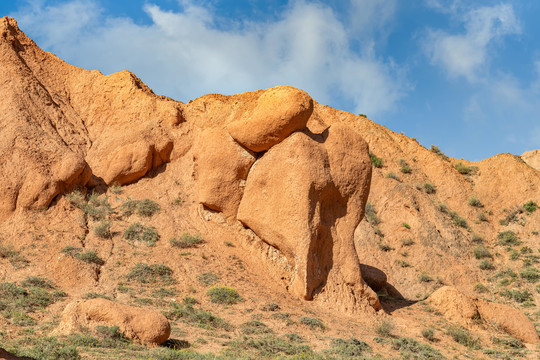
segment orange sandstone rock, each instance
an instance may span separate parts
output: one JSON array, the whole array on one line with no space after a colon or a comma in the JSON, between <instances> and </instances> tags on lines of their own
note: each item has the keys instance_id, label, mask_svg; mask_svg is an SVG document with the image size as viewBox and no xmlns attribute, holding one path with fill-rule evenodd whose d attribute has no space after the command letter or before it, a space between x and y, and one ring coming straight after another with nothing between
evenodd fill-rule
<instances>
[{"instance_id":1,"label":"orange sandstone rock","mask_svg":"<svg viewBox=\"0 0 540 360\"><path fill-rule=\"evenodd\" d=\"M164 342L169 338L171 330L169 322L162 314L152 311L121 304L100 298L83 301L75 301L67 305L62 314L62 320L59 326L55 329L54 333L60 335L67 335L77 331L81 327L94 328L99 325L112 326L118 326L125 336L139 343L149 345L158 345Z\"/></svg>"},{"instance_id":2,"label":"orange sandstone rock","mask_svg":"<svg viewBox=\"0 0 540 360\"><path fill-rule=\"evenodd\" d=\"M250 112L245 113L242 118L231 123L227 127L229 134L239 143L249 149L256 152L266 151L283 140L293 132L305 128L307 122L313 110L313 101L307 93L301 90L288 86L280 86L268 89L258 98L255 108Z\"/></svg>"}]
</instances>

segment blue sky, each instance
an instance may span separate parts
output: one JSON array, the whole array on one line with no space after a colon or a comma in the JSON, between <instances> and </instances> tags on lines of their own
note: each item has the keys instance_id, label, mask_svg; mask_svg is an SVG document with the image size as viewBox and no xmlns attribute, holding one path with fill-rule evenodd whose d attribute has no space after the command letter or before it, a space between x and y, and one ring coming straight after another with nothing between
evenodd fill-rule
<instances>
[{"instance_id":1,"label":"blue sky","mask_svg":"<svg viewBox=\"0 0 540 360\"><path fill-rule=\"evenodd\" d=\"M424 146L437 145L449 156L476 161L503 152L519 154L540 146L540 0L484 0L469 1L451 0L259 0L25 0L0 2L0 14L16 17L20 27L44 49L77 66L99 70L106 74L125 69L132 71L157 93L185 102L208 93L230 94L287 84L304 89L318 102L355 113L365 113L371 119L393 130L418 139Z\"/></svg>"}]
</instances>

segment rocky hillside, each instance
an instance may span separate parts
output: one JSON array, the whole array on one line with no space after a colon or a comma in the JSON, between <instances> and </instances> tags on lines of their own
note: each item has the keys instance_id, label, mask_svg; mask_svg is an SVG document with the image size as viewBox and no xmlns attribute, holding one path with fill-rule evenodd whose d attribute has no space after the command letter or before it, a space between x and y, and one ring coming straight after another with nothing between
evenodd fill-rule
<instances>
[{"instance_id":1,"label":"rocky hillside","mask_svg":"<svg viewBox=\"0 0 540 360\"><path fill-rule=\"evenodd\" d=\"M34 358L149 358L153 359L266 358L346 359L351 358L535 358L538 354L540 255L540 174L537 151L517 156L504 153L477 163L449 158L436 146L426 149L415 140L393 132L364 117L320 105L304 91L286 86L228 96L210 94L184 104L156 94L128 71L108 75L77 68L42 50L18 28L14 18L0 18L0 225L0 345L13 355L0 353L0 358L27 356Z\"/></svg>"}]
</instances>

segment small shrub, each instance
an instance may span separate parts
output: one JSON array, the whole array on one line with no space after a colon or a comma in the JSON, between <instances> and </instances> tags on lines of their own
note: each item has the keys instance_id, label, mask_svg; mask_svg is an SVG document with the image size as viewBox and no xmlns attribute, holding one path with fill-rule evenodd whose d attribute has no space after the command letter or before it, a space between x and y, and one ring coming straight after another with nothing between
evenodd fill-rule
<instances>
[{"instance_id":1,"label":"small shrub","mask_svg":"<svg viewBox=\"0 0 540 360\"><path fill-rule=\"evenodd\" d=\"M467 166L461 162L458 162L454 164L454 167L460 174L465 175L472 175L476 173L478 169L477 167L473 166Z\"/></svg>"},{"instance_id":2,"label":"small shrub","mask_svg":"<svg viewBox=\"0 0 540 360\"><path fill-rule=\"evenodd\" d=\"M430 183L424 183L423 186L424 191L428 194L434 194L436 191L436 186Z\"/></svg>"},{"instance_id":3,"label":"small shrub","mask_svg":"<svg viewBox=\"0 0 540 360\"><path fill-rule=\"evenodd\" d=\"M410 338L401 337L397 339L392 339L392 348L400 351L403 359L423 359L444 360L445 358L440 352L429 345L421 343L414 339Z\"/></svg>"},{"instance_id":4,"label":"small shrub","mask_svg":"<svg viewBox=\"0 0 540 360\"><path fill-rule=\"evenodd\" d=\"M172 270L168 266L160 264L156 264L150 265L142 263L138 263L130 271L127 276L128 280L146 284L161 282L168 283L174 283L174 279L172 277Z\"/></svg>"},{"instance_id":5,"label":"small shrub","mask_svg":"<svg viewBox=\"0 0 540 360\"><path fill-rule=\"evenodd\" d=\"M444 213L448 213L449 210L447 205L443 203L439 203L437 206L437 208L440 212Z\"/></svg>"},{"instance_id":6,"label":"small shrub","mask_svg":"<svg viewBox=\"0 0 540 360\"><path fill-rule=\"evenodd\" d=\"M514 245L518 245L522 244L518 237L513 231L509 230L507 231L501 232L496 236L499 240L499 244L504 245L510 245L510 246Z\"/></svg>"},{"instance_id":7,"label":"small shrub","mask_svg":"<svg viewBox=\"0 0 540 360\"><path fill-rule=\"evenodd\" d=\"M423 273L419 275L418 280L421 282L432 282L433 280L434 279L430 276L424 273Z\"/></svg>"},{"instance_id":8,"label":"small shrub","mask_svg":"<svg viewBox=\"0 0 540 360\"><path fill-rule=\"evenodd\" d=\"M527 280L530 283L535 283L539 281L540 279L540 272L537 268L533 267L527 267L520 273L520 277Z\"/></svg>"},{"instance_id":9,"label":"small shrub","mask_svg":"<svg viewBox=\"0 0 540 360\"><path fill-rule=\"evenodd\" d=\"M526 211L523 207L519 206L514 206L514 207L508 210L509 209L505 209L502 211L506 213L506 214L504 218L499 221L500 224L506 226L510 224L510 223L517 222L520 220L517 214L521 214ZM525 221L524 217L520 218L524 221Z\"/></svg>"},{"instance_id":10,"label":"small shrub","mask_svg":"<svg viewBox=\"0 0 540 360\"><path fill-rule=\"evenodd\" d=\"M92 250L88 250L88 251L77 253L73 256L80 260L86 263L93 264L102 265L106 262L101 258L100 258L96 251Z\"/></svg>"},{"instance_id":11,"label":"small shrub","mask_svg":"<svg viewBox=\"0 0 540 360\"><path fill-rule=\"evenodd\" d=\"M386 178L390 178L396 180L396 181L400 181L400 178L393 172L389 172L386 174Z\"/></svg>"},{"instance_id":12,"label":"small shrub","mask_svg":"<svg viewBox=\"0 0 540 360\"><path fill-rule=\"evenodd\" d=\"M381 221L379 217L377 216L375 208L370 202L366 203L365 211L365 215L367 220L370 224L375 226L379 224L380 224Z\"/></svg>"},{"instance_id":13,"label":"small shrub","mask_svg":"<svg viewBox=\"0 0 540 360\"><path fill-rule=\"evenodd\" d=\"M35 287L43 289L53 289L55 288L52 281L48 279L41 277L33 276L29 276L19 284L22 286L27 288L30 287Z\"/></svg>"},{"instance_id":14,"label":"small shrub","mask_svg":"<svg viewBox=\"0 0 540 360\"><path fill-rule=\"evenodd\" d=\"M110 221L102 220L94 229L94 234L99 237L102 238L111 238L112 236L111 230L112 222Z\"/></svg>"},{"instance_id":15,"label":"small shrub","mask_svg":"<svg viewBox=\"0 0 540 360\"><path fill-rule=\"evenodd\" d=\"M455 211L451 211L450 214L451 217L455 225L460 226L458 227L468 228L468 226L467 221L463 218L460 217Z\"/></svg>"},{"instance_id":16,"label":"small shrub","mask_svg":"<svg viewBox=\"0 0 540 360\"><path fill-rule=\"evenodd\" d=\"M266 303L262 308L263 311L269 311L274 312L272 311L277 311L281 308L280 307L278 304L274 303Z\"/></svg>"},{"instance_id":17,"label":"small shrub","mask_svg":"<svg viewBox=\"0 0 540 360\"><path fill-rule=\"evenodd\" d=\"M524 204L523 207L527 213L531 213L537 210L538 206L537 203L531 200Z\"/></svg>"},{"instance_id":18,"label":"small shrub","mask_svg":"<svg viewBox=\"0 0 540 360\"><path fill-rule=\"evenodd\" d=\"M435 340L435 330L432 328L426 328L422 330L422 336L429 341L431 341L431 342Z\"/></svg>"},{"instance_id":19,"label":"small shrub","mask_svg":"<svg viewBox=\"0 0 540 360\"><path fill-rule=\"evenodd\" d=\"M495 267L492 261L485 259L481 261L479 265L479 268L483 270L491 270L495 269Z\"/></svg>"},{"instance_id":20,"label":"small shrub","mask_svg":"<svg viewBox=\"0 0 540 360\"><path fill-rule=\"evenodd\" d=\"M410 229L411 228L409 224L407 223L402 223L402 226L406 228L406 229Z\"/></svg>"},{"instance_id":21,"label":"small shrub","mask_svg":"<svg viewBox=\"0 0 540 360\"><path fill-rule=\"evenodd\" d=\"M379 249L385 252L387 252L395 249L390 246L391 245L379 243L378 245Z\"/></svg>"},{"instance_id":22,"label":"small shrub","mask_svg":"<svg viewBox=\"0 0 540 360\"><path fill-rule=\"evenodd\" d=\"M203 240L200 235L196 234L197 235L191 235L187 233L184 233L181 237L180 239L174 238L170 239L169 241L171 245L171 246L181 248L190 248L195 247L203 242Z\"/></svg>"},{"instance_id":23,"label":"small shrub","mask_svg":"<svg viewBox=\"0 0 540 360\"><path fill-rule=\"evenodd\" d=\"M483 246L479 245L480 246L476 246L473 250L473 253L476 259L491 258L493 257L489 250Z\"/></svg>"},{"instance_id":24,"label":"small shrub","mask_svg":"<svg viewBox=\"0 0 540 360\"><path fill-rule=\"evenodd\" d=\"M26 258L21 255L19 251L17 251L10 246L6 246L0 245L0 258L4 258L8 259L11 265L16 269L24 268L24 267L28 266L29 262Z\"/></svg>"},{"instance_id":25,"label":"small shrub","mask_svg":"<svg viewBox=\"0 0 540 360\"><path fill-rule=\"evenodd\" d=\"M476 283L474 286L474 291L478 293L485 293L489 291L489 290L486 286L481 283Z\"/></svg>"},{"instance_id":26,"label":"small shrub","mask_svg":"<svg viewBox=\"0 0 540 360\"><path fill-rule=\"evenodd\" d=\"M484 206L480 200L476 198L472 197L470 199L469 197L468 204L471 206L479 208L485 207Z\"/></svg>"},{"instance_id":27,"label":"small shrub","mask_svg":"<svg viewBox=\"0 0 540 360\"><path fill-rule=\"evenodd\" d=\"M130 216L136 211L139 200L127 200L121 205L122 215L125 216Z\"/></svg>"},{"instance_id":28,"label":"small shrub","mask_svg":"<svg viewBox=\"0 0 540 360\"><path fill-rule=\"evenodd\" d=\"M257 334L263 334L272 333L272 330L265 324L259 321L255 320L251 320L251 321L246 322L241 325L242 333L246 335Z\"/></svg>"},{"instance_id":29,"label":"small shrub","mask_svg":"<svg viewBox=\"0 0 540 360\"><path fill-rule=\"evenodd\" d=\"M360 358L363 353L372 351L371 347L365 342L352 337L347 340L338 338L336 339L332 339L332 346L328 351L332 353L340 356L345 359L354 358Z\"/></svg>"},{"instance_id":30,"label":"small shrub","mask_svg":"<svg viewBox=\"0 0 540 360\"><path fill-rule=\"evenodd\" d=\"M477 219L482 222L488 222L489 220L486 215L485 212L479 212L477 215Z\"/></svg>"},{"instance_id":31,"label":"small shrub","mask_svg":"<svg viewBox=\"0 0 540 360\"><path fill-rule=\"evenodd\" d=\"M480 339L473 337L471 333L463 327L459 326L453 326L448 329L448 334L452 337L454 341L471 349L480 349Z\"/></svg>"},{"instance_id":32,"label":"small shrub","mask_svg":"<svg viewBox=\"0 0 540 360\"><path fill-rule=\"evenodd\" d=\"M412 238L405 238L407 239L403 239L401 242L403 246L410 246L414 244L414 242Z\"/></svg>"},{"instance_id":33,"label":"small shrub","mask_svg":"<svg viewBox=\"0 0 540 360\"><path fill-rule=\"evenodd\" d=\"M101 298L109 300L112 300L112 298L103 294L94 292L90 292L85 294L84 294L82 298L85 299L90 299Z\"/></svg>"},{"instance_id":34,"label":"small shrub","mask_svg":"<svg viewBox=\"0 0 540 360\"><path fill-rule=\"evenodd\" d=\"M305 316L303 316L298 319L300 323L307 326L312 330L321 329L319 330L324 330L327 328L324 324L321 319L313 317Z\"/></svg>"},{"instance_id":35,"label":"small shrub","mask_svg":"<svg viewBox=\"0 0 540 360\"><path fill-rule=\"evenodd\" d=\"M155 245L155 244L159 239L159 235L157 231L154 227L148 227L144 226L139 223L134 223L127 228L124 232L123 236L126 240L135 241L140 241L146 243L146 245L150 247Z\"/></svg>"},{"instance_id":36,"label":"small shrub","mask_svg":"<svg viewBox=\"0 0 540 360\"><path fill-rule=\"evenodd\" d=\"M161 209L158 203L149 199L145 199L137 203L137 213L142 216L146 217L150 217L159 212Z\"/></svg>"},{"instance_id":37,"label":"small shrub","mask_svg":"<svg viewBox=\"0 0 540 360\"><path fill-rule=\"evenodd\" d=\"M384 319L377 324L374 329L377 334L383 337L392 337L393 335L392 333L395 328L395 327L394 323L390 320L386 319Z\"/></svg>"},{"instance_id":38,"label":"small shrub","mask_svg":"<svg viewBox=\"0 0 540 360\"><path fill-rule=\"evenodd\" d=\"M499 293L499 294L504 297L510 300L513 300L519 303L524 303L528 301L534 301L534 299L531 293L527 290L520 291L518 290L508 290L506 289Z\"/></svg>"},{"instance_id":39,"label":"small shrub","mask_svg":"<svg viewBox=\"0 0 540 360\"><path fill-rule=\"evenodd\" d=\"M378 168L382 168L384 163L382 159L377 157L374 153L370 152L370 157L373 167Z\"/></svg>"},{"instance_id":40,"label":"small shrub","mask_svg":"<svg viewBox=\"0 0 540 360\"><path fill-rule=\"evenodd\" d=\"M407 174L411 173L412 170L411 169L407 162L403 159L399 159L398 162L401 167L400 170L403 173Z\"/></svg>"},{"instance_id":41,"label":"small shrub","mask_svg":"<svg viewBox=\"0 0 540 360\"><path fill-rule=\"evenodd\" d=\"M226 321L219 317L201 309L197 309L193 307L193 304L186 304L170 303L171 309L165 312L164 315L170 320L176 320L180 319L185 323L209 330L220 329L228 331L233 330L233 326Z\"/></svg>"},{"instance_id":42,"label":"small shrub","mask_svg":"<svg viewBox=\"0 0 540 360\"><path fill-rule=\"evenodd\" d=\"M411 265L405 261L403 260L396 260L396 264L397 264L403 268L410 267Z\"/></svg>"},{"instance_id":43,"label":"small shrub","mask_svg":"<svg viewBox=\"0 0 540 360\"><path fill-rule=\"evenodd\" d=\"M209 286L220 281L220 278L218 274L211 272L204 272L206 273L201 273L197 276L197 280L202 284L206 286Z\"/></svg>"},{"instance_id":44,"label":"small shrub","mask_svg":"<svg viewBox=\"0 0 540 360\"><path fill-rule=\"evenodd\" d=\"M473 234L472 237L472 242L477 243L483 243L484 240L483 237L477 234Z\"/></svg>"},{"instance_id":45,"label":"small shrub","mask_svg":"<svg viewBox=\"0 0 540 360\"><path fill-rule=\"evenodd\" d=\"M112 194L119 195L123 193L123 191L121 187L121 185L116 182L109 187L109 190Z\"/></svg>"},{"instance_id":46,"label":"small shrub","mask_svg":"<svg viewBox=\"0 0 540 360\"><path fill-rule=\"evenodd\" d=\"M208 290L207 294L210 298L211 302L221 304L231 305L243 301L243 299L236 290L230 287L222 286L217 287L213 287Z\"/></svg>"},{"instance_id":47,"label":"small shrub","mask_svg":"<svg viewBox=\"0 0 540 360\"><path fill-rule=\"evenodd\" d=\"M81 208L85 215L96 221L101 221L105 219L114 212L109 202L107 197L100 198L98 194L91 194L87 202L83 204L82 208Z\"/></svg>"},{"instance_id":48,"label":"small shrub","mask_svg":"<svg viewBox=\"0 0 540 360\"><path fill-rule=\"evenodd\" d=\"M509 336L503 338L491 337L493 344L502 346L505 348L520 349L525 348L525 345L519 340Z\"/></svg>"}]
</instances>

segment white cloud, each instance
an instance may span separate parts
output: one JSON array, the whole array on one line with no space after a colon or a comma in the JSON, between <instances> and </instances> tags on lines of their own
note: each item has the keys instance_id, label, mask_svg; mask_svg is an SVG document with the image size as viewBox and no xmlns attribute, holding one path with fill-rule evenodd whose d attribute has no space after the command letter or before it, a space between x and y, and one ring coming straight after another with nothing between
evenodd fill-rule
<instances>
[{"instance_id":1,"label":"white cloud","mask_svg":"<svg viewBox=\"0 0 540 360\"><path fill-rule=\"evenodd\" d=\"M506 4L501 4L490 7L482 7L466 11L464 14L456 14L458 7L453 8L454 13L464 25L465 32L460 34L452 34L439 30L429 30L424 42L424 48L432 63L443 68L452 76L463 76L470 82L478 81L489 62L490 57L489 51L492 44L506 35L519 34L522 30L518 19L514 13L513 6Z\"/></svg>"},{"instance_id":2,"label":"white cloud","mask_svg":"<svg viewBox=\"0 0 540 360\"><path fill-rule=\"evenodd\" d=\"M95 2L90 0L75 0L47 7L38 2L16 15L21 28L34 38L39 45L72 63L87 68L97 68L108 74L126 68L132 71L157 92L184 101L209 93L218 92L228 94L287 84L301 88L309 92L317 101L372 115L390 110L408 89L403 70L390 60L377 57L371 48L357 53L351 50L351 42L355 38L346 24L327 5L301 0L293 0L278 20L262 22L242 22L227 30L219 26L221 19L211 8L189 0L181 0L182 9L176 12L166 11L150 3L144 7L151 20L151 25L139 25L126 18L103 17ZM371 4L371 14L388 13L394 0L387 1L390 7L379 7L371 0L362 1ZM361 2L352 0L354 5Z\"/></svg>"}]
</instances>

